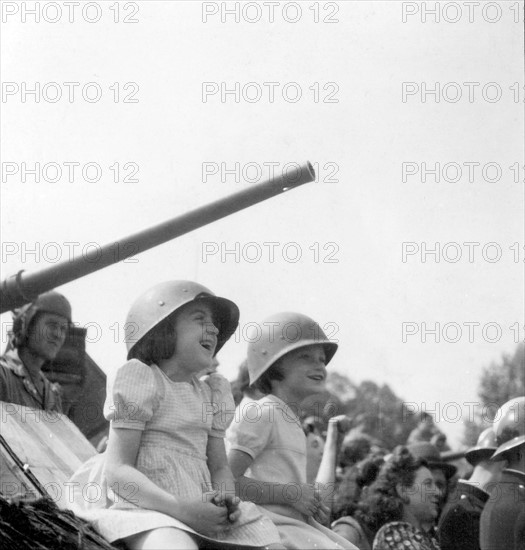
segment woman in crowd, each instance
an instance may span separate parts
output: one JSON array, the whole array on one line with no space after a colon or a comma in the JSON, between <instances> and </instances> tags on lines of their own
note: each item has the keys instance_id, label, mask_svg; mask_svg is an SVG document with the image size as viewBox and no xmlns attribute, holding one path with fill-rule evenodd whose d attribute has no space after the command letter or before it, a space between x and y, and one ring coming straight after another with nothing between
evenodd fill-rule
<instances>
[{"instance_id":1,"label":"woman in crowd","mask_svg":"<svg viewBox=\"0 0 525 550\"><path fill-rule=\"evenodd\" d=\"M370 488L367 496L362 503L367 517L367 524L373 529L377 531L373 543L373 550L439 550L439 546L432 533L438 513L439 493L431 473L424 460L415 459L405 447L397 447L381 469L377 479Z\"/></svg>"}]
</instances>

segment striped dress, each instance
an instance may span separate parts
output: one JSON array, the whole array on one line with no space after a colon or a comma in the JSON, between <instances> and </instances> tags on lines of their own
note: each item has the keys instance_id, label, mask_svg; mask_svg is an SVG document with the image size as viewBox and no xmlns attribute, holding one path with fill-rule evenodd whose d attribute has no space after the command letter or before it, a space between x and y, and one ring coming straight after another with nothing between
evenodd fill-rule
<instances>
[{"instance_id":1,"label":"striped dress","mask_svg":"<svg viewBox=\"0 0 525 550\"><path fill-rule=\"evenodd\" d=\"M212 490L206 455L208 437L224 437L226 428L233 418L234 405L228 380L217 374L210 375L205 381L195 379L191 382L173 382L156 365L148 366L137 360L131 360L119 369L111 386L105 406L105 415L114 428L133 429L143 431L135 467L160 487L184 501L202 500L204 492ZM100 533L111 542L158 527L175 527L196 535L196 540L214 540L227 547L227 543L250 547L258 547L279 542L278 532L270 520L262 515L253 504L241 503L241 517L230 531L221 535L222 539L209 539L177 519L159 512L138 508L134 501L135 486L109 487L103 475L104 457L103 453L91 459L73 476L74 498L71 508L79 516L91 522Z\"/></svg>"}]
</instances>

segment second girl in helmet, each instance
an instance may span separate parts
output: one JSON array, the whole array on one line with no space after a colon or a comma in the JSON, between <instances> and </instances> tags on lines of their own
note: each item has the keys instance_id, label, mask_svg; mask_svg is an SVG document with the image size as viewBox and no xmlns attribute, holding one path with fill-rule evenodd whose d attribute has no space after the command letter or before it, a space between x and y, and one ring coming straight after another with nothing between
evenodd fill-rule
<instances>
[{"instance_id":1,"label":"second girl in helmet","mask_svg":"<svg viewBox=\"0 0 525 550\"><path fill-rule=\"evenodd\" d=\"M272 316L261 323L262 336L248 347L248 368L251 384L265 396L237 413L228 435L230 446L229 459L233 474L238 478L240 498L254 501L262 507L278 528L284 546L291 549L312 548L355 548L352 544L318 523L316 519L325 519L329 511L317 488L306 482L306 440L298 414L298 409L306 397L325 391L326 367L336 351L337 344L328 340L318 324L303 314L286 312ZM336 419L328 427L327 443L337 439L338 424ZM333 456L332 470L335 468L335 452L329 453L325 450L325 457Z\"/></svg>"},{"instance_id":2,"label":"second girl in helmet","mask_svg":"<svg viewBox=\"0 0 525 550\"><path fill-rule=\"evenodd\" d=\"M110 542L121 540L131 549L176 548L198 548L214 541L226 548L231 543L244 547L272 545L282 549L275 526L249 503L240 503L234 495L232 475L227 463L223 439L228 418L220 412L234 406L228 381L214 373L204 382L198 379L201 372L210 369L214 356L235 330L240 315L234 302L214 296L206 287L187 281L172 281L157 285L138 298L129 311L126 326L128 362L118 370L109 392L104 414L110 421L110 433L106 457L97 457L73 478L83 488L87 480L98 483L103 489L104 498L87 502L77 493L75 511L93 524ZM223 401L210 407L219 396ZM214 409L218 414L205 413Z\"/></svg>"}]
</instances>

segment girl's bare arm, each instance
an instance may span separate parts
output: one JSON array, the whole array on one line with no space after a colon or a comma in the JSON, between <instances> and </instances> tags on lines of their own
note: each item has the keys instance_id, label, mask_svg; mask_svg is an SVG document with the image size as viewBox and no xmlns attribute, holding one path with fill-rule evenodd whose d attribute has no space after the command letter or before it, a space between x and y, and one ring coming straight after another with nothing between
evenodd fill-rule
<instances>
[{"instance_id":1,"label":"girl's bare arm","mask_svg":"<svg viewBox=\"0 0 525 550\"><path fill-rule=\"evenodd\" d=\"M327 509L328 513L326 518L320 518L322 523L326 523L332 507L335 482L335 472L337 459L344 433L351 427L351 420L343 414L330 419L328 423L326 440L322 458L316 478L316 484L318 485L320 498L323 504Z\"/></svg>"},{"instance_id":2,"label":"girl's bare arm","mask_svg":"<svg viewBox=\"0 0 525 550\"><path fill-rule=\"evenodd\" d=\"M244 500L249 500L259 505L270 504L277 504L291 506L303 514L310 516L314 515L318 507L318 499L313 485L305 484L297 484L293 489L289 489L292 483L286 484L257 480L246 476L244 474L253 461L250 455L242 451L236 450L231 450L228 457L232 473L237 482L237 494Z\"/></svg>"}]
</instances>

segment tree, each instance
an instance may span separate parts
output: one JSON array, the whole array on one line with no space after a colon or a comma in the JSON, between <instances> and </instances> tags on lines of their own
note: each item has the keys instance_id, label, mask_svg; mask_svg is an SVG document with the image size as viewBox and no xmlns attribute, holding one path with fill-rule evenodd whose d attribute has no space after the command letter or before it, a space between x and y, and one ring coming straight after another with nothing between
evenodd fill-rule
<instances>
[{"instance_id":1,"label":"tree","mask_svg":"<svg viewBox=\"0 0 525 550\"><path fill-rule=\"evenodd\" d=\"M385 384L380 386L373 381L363 381L358 387L345 376L335 372L329 374L326 388L340 400L340 414L346 414L354 420L354 427L352 431L357 437L361 434L365 434L382 446L390 450L397 445L405 444L408 435L418 422L414 415L407 415L403 405L403 400L394 393L389 386Z\"/></svg>"},{"instance_id":2,"label":"tree","mask_svg":"<svg viewBox=\"0 0 525 550\"><path fill-rule=\"evenodd\" d=\"M478 394L481 406L476 407L472 418L468 418L465 422L464 443L469 447L475 444L480 433L486 428L491 426L493 422L499 407L512 398L525 395L525 344L521 341L513 355L503 354L499 362L493 362L483 370L479 384Z\"/></svg>"}]
</instances>

